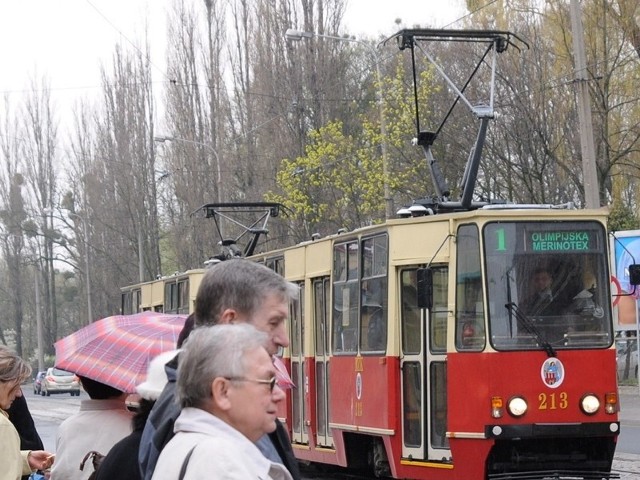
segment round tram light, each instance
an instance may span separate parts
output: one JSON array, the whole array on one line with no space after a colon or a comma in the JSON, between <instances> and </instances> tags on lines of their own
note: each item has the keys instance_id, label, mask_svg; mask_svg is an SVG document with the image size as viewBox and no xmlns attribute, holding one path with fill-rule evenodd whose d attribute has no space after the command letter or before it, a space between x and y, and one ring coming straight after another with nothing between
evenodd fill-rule
<instances>
[{"instance_id":1,"label":"round tram light","mask_svg":"<svg viewBox=\"0 0 640 480\"><path fill-rule=\"evenodd\" d=\"M585 394L582 398L580 402L580 406L583 412L588 415L593 415L597 412L600 407L600 402L595 394Z\"/></svg>"},{"instance_id":2,"label":"round tram light","mask_svg":"<svg viewBox=\"0 0 640 480\"><path fill-rule=\"evenodd\" d=\"M605 412L608 414L614 414L618 412L618 396L616 392L605 393Z\"/></svg>"},{"instance_id":3,"label":"round tram light","mask_svg":"<svg viewBox=\"0 0 640 480\"><path fill-rule=\"evenodd\" d=\"M508 403L508 410L511 415L515 417L520 417L524 415L527 411L528 407L526 400L521 397L517 396L510 399Z\"/></svg>"},{"instance_id":4,"label":"round tram light","mask_svg":"<svg viewBox=\"0 0 640 480\"><path fill-rule=\"evenodd\" d=\"M495 396L491 398L491 416L494 418L501 418L503 415L503 407L504 405L502 397L496 396Z\"/></svg>"}]
</instances>

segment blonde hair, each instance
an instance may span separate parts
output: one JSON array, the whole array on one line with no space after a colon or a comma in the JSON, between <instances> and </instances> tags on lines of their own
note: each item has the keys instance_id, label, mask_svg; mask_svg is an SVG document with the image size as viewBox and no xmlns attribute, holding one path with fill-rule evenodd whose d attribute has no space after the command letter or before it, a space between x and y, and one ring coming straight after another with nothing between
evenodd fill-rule
<instances>
[{"instance_id":1,"label":"blonde hair","mask_svg":"<svg viewBox=\"0 0 640 480\"><path fill-rule=\"evenodd\" d=\"M4 346L0 346L0 382L7 383L13 382L20 384L30 377L32 369L30 365L13 351Z\"/></svg>"}]
</instances>

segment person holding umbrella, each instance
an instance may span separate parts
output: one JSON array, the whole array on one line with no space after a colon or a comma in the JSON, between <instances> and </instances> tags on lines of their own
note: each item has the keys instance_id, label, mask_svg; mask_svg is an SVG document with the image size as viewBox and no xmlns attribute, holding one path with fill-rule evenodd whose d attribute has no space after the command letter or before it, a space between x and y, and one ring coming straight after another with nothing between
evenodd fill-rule
<instances>
[{"instance_id":1,"label":"person holding umbrella","mask_svg":"<svg viewBox=\"0 0 640 480\"><path fill-rule=\"evenodd\" d=\"M203 276L195 301L195 332L199 327L221 324L231 324L248 323L268 335L266 350L271 355L275 355L279 349L289 346L285 323L289 313L289 304L298 294L298 287L263 265L243 259L231 259L214 265ZM179 356L167 365L168 383L153 409L145 427L140 445L139 458L143 480L148 480L152 477L159 454L173 435L173 425L181 410L175 401L176 382L176 370L180 360ZM294 480L301 478L297 461L293 453L288 435L281 423L276 420L276 429L257 440L256 445L267 459L284 465ZM215 458L212 467L215 468Z\"/></svg>"},{"instance_id":2,"label":"person holding umbrella","mask_svg":"<svg viewBox=\"0 0 640 480\"><path fill-rule=\"evenodd\" d=\"M19 480L22 475L28 475L37 470L45 470L50 467L53 462L54 455L43 450L20 450L20 438L13 424L9 421L7 412L14 400L22 395L21 385L31 374L31 366L15 353L6 347L0 345L0 479L5 480Z\"/></svg>"},{"instance_id":3,"label":"person holding umbrella","mask_svg":"<svg viewBox=\"0 0 640 480\"><path fill-rule=\"evenodd\" d=\"M81 401L80 411L72 415L62 422L58 428L56 439L56 462L51 472L51 480L87 480L93 471L90 467L80 470L79 466L88 452L93 451L106 455L114 444L131 433L132 413L127 410L125 402L127 394L115 388L87 377L79 376L82 386L91 399Z\"/></svg>"}]
</instances>

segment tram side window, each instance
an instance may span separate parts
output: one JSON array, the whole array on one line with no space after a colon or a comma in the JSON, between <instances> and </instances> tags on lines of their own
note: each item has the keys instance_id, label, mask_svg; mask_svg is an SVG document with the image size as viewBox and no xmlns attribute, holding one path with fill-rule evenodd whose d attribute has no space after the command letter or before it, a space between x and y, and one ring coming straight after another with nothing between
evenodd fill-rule
<instances>
[{"instance_id":1,"label":"tram side window","mask_svg":"<svg viewBox=\"0 0 640 480\"><path fill-rule=\"evenodd\" d=\"M375 237L362 240L362 249L361 249L363 273L361 289L360 351L365 352L380 352L386 350L387 336L387 249L387 235L379 235Z\"/></svg>"},{"instance_id":2,"label":"tram side window","mask_svg":"<svg viewBox=\"0 0 640 480\"><path fill-rule=\"evenodd\" d=\"M132 308L132 292L130 291L125 291L127 292L122 292L121 297L121 314L126 315L133 313Z\"/></svg>"},{"instance_id":3,"label":"tram side window","mask_svg":"<svg viewBox=\"0 0 640 480\"><path fill-rule=\"evenodd\" d=\"M334 268L333 305L334 309L333 322L333 343L334 352L338 353L357 352L358 302L358 241L348 242L349 243L335 244L334 249Z\"/></svg>"},{"instance_id":4,"label":"tram side window","mask_svg":"<svg viewBox=\"0 0 640 480\"><path fill-rule=\"evenodd\" d=\"M433 267L433 306L429 313L430 343L430 351L433 353L442 353L446 352L447 327L448 305L448 267Z\"/></svg>"},{"instance_id":5,"label":"tram side window","mask_svg":"<svg viewBox=\"0 0 640 480\"><path fill-rule=\"evenodd\" d=\"M185 279L177 283L178 297L177 312L181 314L189 314L189 280Z\"/></svg>"},{"instance_id":6,"label":"tram side window","mask_svg":"<svg viewBox=\"0 0 640 480\"><path fill-rule=\"evenodd\" d=\"M329 354L329 336L327 330L329 309L328 308L329 282L327 278L315 280L313 283L314 295L315 327L315 346L316 355L321 356Z\"/></svg>"},{"instance_id":7,"label":"tram side window","mask_svg":"<svg viewBox=\"0 0 640 480\"><path fill-rule=\"evenodd\" d=\"M432 447L437 448L449 448L449 441L446 435L448 421L447 418L447 396L446 392L447 378L446 362L433 362L430 367L431 409L431 428L430 434Z\"/></svg>"},{"instance_id":8,"label":"tram side window","mask_svg":"<svg viewBox=\"0 0 640 480\"><path fill-rule=\"evenodd\" d=\"M291 356L297 356L303 353L302 348L302 340L304 332L304 284L299 282L299 296L291 302L290 310L291 332L290 330L291 348Z\"/></svg>"},{"instance_id":9,"label":"tram side window","mask_svg":"<svg viewBox=\"0 0 640 480\"><path fill-rule=\"evenodd\" d=\"M282 257L278 257L274 258L270 258L266 260L265 265L269 268L277 273L282 276L284 275L284 258Z\"/></svg>"},{"instance_id":10,"label":"tram side window","mask_svg":"<svg viewBox=\"0 0 640 480\"><path fill-rule=\"evenodd\" d=\"M177 313L178 297L178 293L177 284L174 282L166 282L165 285L165 298L164 302L165 308L165 313Z\"/></svg>"},{"instance_id":11,"label":"tram side window","mask_svg":"<svg viewBox=\"0 0 640 480\"><path fill-rule=\"evenodd\" d=\"M482 291L479 233L476 225L463 225L458 229L457 240L456 307L456 329L455 336L457 349L461 351L478 351L483 349L485 344L484 313L484 307Z\"/></svg>"},{"instance_id":12,"label":"tram side window","mask_svg":"<svg viewBox=\"0 0 640 480\"><path fill-rule=\"evenodd\" d=\"M401 274L401 295L402 349L404 354L419 354L421 351L421 311L417 305L417 288L416 269L410 270L403 270Z\"/></svg>"}]
</instances>

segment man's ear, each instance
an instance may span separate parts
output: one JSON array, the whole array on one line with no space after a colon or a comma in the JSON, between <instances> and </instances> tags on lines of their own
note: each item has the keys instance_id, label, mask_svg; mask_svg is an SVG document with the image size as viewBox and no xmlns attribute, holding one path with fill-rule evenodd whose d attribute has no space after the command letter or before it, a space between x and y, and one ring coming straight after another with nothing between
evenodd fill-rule
<instances>
[{"instance_id":1,"label":"man's ear","mask_svg":"<svg viewBox=\"0 0 640 480\"><path fill-rule=\"evenodd\" d=\"M212 389L212 396L213 402L216 407L221 410L226 411L230 408L231 402L229 397L230 381L222 377L218 377L213 380L211 387Z\"/></svg>"},{"instance_id":2,"label":"man's ear","mask_svg":"<svg viewBox=\"0 0 640 480\"><path fill-rule=\"evenodd\" d=\"M238 319L238 314L236 310L231 308L226 308L219 317L218 324L231 324L236 323L237 317Z\"/></svg>"}]
</instances>

